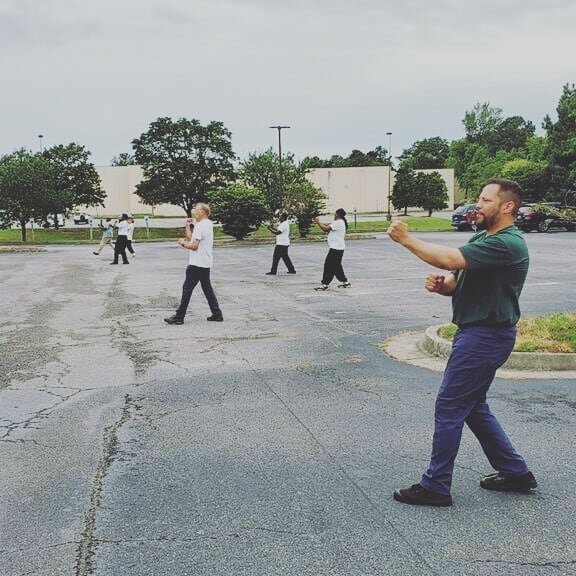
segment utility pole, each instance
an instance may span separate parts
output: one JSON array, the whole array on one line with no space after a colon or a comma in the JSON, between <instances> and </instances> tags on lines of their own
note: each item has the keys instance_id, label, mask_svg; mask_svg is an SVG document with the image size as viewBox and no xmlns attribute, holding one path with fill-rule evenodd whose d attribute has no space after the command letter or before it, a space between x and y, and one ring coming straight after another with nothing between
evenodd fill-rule
<instances>
[{"instance_id":1,"label":"utility pole","mask_svg":"<svg viewBox=\"0 0 576 576\"><path fill-rule=\"evenodd\" d=\"M284 197L283 181L282 166L282 159L281 136L281 129L290 129L290 126L284 126L279 125L275 126L270 126L271 129L276 129L278 132L278 139L279 161L279 175L280 195L281 203L283 203Z\"/></svg>"},{"instance_id":2,"label":"utility pole","mask_svg":"<svg viewBox=\"0 0 576 576\"><path fill-rule=\"evenodd\" d=\"M392 139L392 132L385 132L389 139L389 147L388 151L389 157L389 163L388 186L387 210L387 220L391 222L391 184L392 162L392 149L391 151L392 145L391 143Z\"/></svg>"},{"instance_id":3,"label":"utility pole","mask_svg":"<svg viewBox=\"0 0 576 576\"><path fill-rule=\"evenodd\" d=\"M43 151L43 137L45 137L41 134L38 135L39 141L40 152L42 155Z\"/></svg>"}]
</instances>

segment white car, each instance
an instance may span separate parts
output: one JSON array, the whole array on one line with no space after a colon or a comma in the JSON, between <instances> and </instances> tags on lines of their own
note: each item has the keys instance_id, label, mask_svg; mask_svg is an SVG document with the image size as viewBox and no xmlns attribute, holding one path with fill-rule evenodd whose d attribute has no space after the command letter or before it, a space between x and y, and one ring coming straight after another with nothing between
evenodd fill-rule
<instances>
[{"instance_id":1,"label":"white car","mask_svg":"<svg viewBox=\"0 0 576 576\"><path fill-rule=\"evenodd\" d=\"M49 215L43 225L44 229L45 228L55 227L55 222L54 215ZM65 216L62 214L58 214L56 215L58 227L64 227L65 225Z\"/></svg>"}]
</instances>

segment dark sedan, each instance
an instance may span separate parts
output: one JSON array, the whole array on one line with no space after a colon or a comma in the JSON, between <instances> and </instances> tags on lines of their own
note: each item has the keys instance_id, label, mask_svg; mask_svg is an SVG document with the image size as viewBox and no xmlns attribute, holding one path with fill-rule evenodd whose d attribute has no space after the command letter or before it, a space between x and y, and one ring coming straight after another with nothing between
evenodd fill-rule
<instances>
[{"instance_id":1,"label":"dark sedan","mask_svg":"<svg viewBox=\"0 0 576 576\"><path fill-rule=\"evenodd\" d=\"M473 225L475 221L475 214L476 204L463 204L454 211L452 216L451 225L460 231L471 230L473 229Z\"/></svg>"}]
</instances>

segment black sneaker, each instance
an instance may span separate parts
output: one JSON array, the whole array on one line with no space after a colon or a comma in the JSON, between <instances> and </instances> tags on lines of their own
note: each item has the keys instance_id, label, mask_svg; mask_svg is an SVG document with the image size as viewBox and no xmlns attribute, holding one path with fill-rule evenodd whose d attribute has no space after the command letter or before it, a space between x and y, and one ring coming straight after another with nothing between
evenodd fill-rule
<instances>
[{"instance_id":1,"label":"black sneaker","mask_svg":"<svg viewBox=\"0 0 576 576\"><path fill-rule=\"evenodd\" d=\"M223 320L223 315L221 314L214 314L208 317L207 316L207 321L222 322Z\"/></svg>"},{"instance_id":2,"label":"black sneaker","mask_svg":"<svg viewBox=\"0 0 576 576\"><path fill-rule=\"evenodd\" d=\"M112 262L109 264L113 265L117 265L119 263L117 262Z\"/></svg>"},{"instance_id":3,"label":"black sneaker","mask_svg":"<svg viewBox=\"0 0 576 576\"><path fill-rule=\"evenodd\" d=\"M314 288L314 290L319 291L326 291L328 289L328 285L322 284L319 286Z\"/></svg>"},{"instance_id":4,"label":"black sneaker","mask_svg":"<svg viewBox=\"0 0 576 576\"><path fill-rule=\"evenodd\" d=\"M93 252L94 255L99 256L99 253L97 252Z\"/></svg>"},{"instance_id":5,"label":"black sneaker","mask_svg":"<svg viewBox=\"0 0 576 576\"><path fill-rule=\"evenodd\" d=\"M343 288L349 288L351 287L351 283L347 281L339 284L338 287Z\"/></svg>"},{"instance_id":6,"label":"black sneaker","mask_svg":"<svg viewBox=\"0 0 576 576\"><path fill-rule=\"evenodd\" d=\"M276 273L274 272L268 272L264 274L268 275L276 275Z\"/></svg>"},{"instance_id":7,"label":"black sneaker","mask_svg":"<svg viewBox=\"0 0 576 576\"><path fill-rule=\"evenodd\" d=\"M433 506L440 507L447 507L452 505L452 497L449 495L444 495L427 490L419 484L415 484L410 487L405 489L396 490L393 495L393 498L397 501L408 504L415 505Z\"/></svg>"},{"instance_id":8,"label":"black sneaker","mask_svg":"<svg viewBox=\"0 0 576 576\"><path fill-rule=\"evenodd\" d=\"M296 274L296 273L295 269L294 271L288 271L287 274Z\"/></svg>"},{"instance_id":9,"label":"black sneaker","mask_svg":"<svg viewBox=\"0 0 576 576\"><path fill-rule=\"evenodd\" d=\"M537 487L537 482L532 472L528 471L527 473L520 475L510 475L502 473L497 473L486 476L480 480L480 484L481 488L488 490L504 492L530 492Z\"/></svg>"},{"instance_id":10,"label":"black sneaker","mask_svg":"<svg viewBox=\"0 0 576 576\"><path fill-rule=\"evenodd\" d=\"M176 325L181 325L184 323L183 319L175 315L168 318L164 318L164 320L167 324Z\"/></svg>"}]
</instances>

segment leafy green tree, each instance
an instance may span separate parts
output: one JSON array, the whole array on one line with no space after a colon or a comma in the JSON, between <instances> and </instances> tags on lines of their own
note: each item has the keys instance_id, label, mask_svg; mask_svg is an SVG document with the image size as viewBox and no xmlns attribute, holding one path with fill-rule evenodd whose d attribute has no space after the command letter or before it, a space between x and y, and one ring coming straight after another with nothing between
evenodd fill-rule
<instances>
[{"instance_id":1,"label":"leafy green tree","mask_svg":"<svg viewBox=\"0 0 576 576\"><path fill-rule=\"evenodd\" d=\"M450 151L448 141L439 137L434 137L415 142L411 147L403 151L401 158L401 166L414 170L419 169L431 169L444 168Z\"/></svg>"},{"instance_id":2,"label":"leafy green tree","mask_svg":"<svg viewBox=\"0 0 576 576\"><path fill-rule=\"evenodd\" d=\"M100 186L101 180L93 164L89 162L90 152L86 150L84 146L74 143L66 145L59 145L46 149L43 154L55 169L56 173L56 182L52 193L47 201L49 211L46 215L50 214L54 215L55 224L57 228L56 214L68 212L77 206L91 206L102 205L107 193Z\"/></svg>"},{"instance_id":3,"label":"leafy green tree","mask_svg":"<svg viewBox=\"0 0 576 576\"><path fill-rule=\"evenodd\" d=\"M418 173L416 176L416 185L419 190L418 196L419 204L424 210L428 211L428 216L431 216L434 210L441 210L447 207L448 197L446 183L440 174L436 171L429 173Z\"/></svg>"},{"instance_id":4,"label":"leafy green tree","mask_svg":"<svg viewBox=\"0 0 576 576\"><path fill-rule=\"evenodd\" d=\"M301 161L300 166L305 170L317 168L322 168L326 167L326 161L321 159L317 155L312 157L306 157Z\"/></svg>"},{"instance_id":5,"label":"leafy green tree","mask_svg":"<svg viewBox=\"0 0 576 576\"><path fill-rule=\"evenodd\" d=\"M385 166L390 165L391 161L387 150L381 146L377 146L374 150L365 153L359 150L354 149L349 156L345 158L339 155L332 155L329 159L323 160L316 156L312 157L307 157L303 159L300 165L306 169L317 168L363 167L370 166Z\"/></svg>"},{"instance_id":6,"label":"leafy green tree","mask_svg":"<svg viewBox=\"0 0 576 576\"><path fill-rule=\"evenodd\" d=\"M526 198L536 202L544 199L550 184L550 169L548 161L536 161L525 159L517 159L506 162L502 167L500 172L503 177L518 182L522 188Z\"/></svg>"},{"instance_id":7,"label":"leafy green tree","mask_svg":"<svg viewBox=\"0 0 576 576\"><path fill-rule=\"evenodd\" d=\"M498 127L502 122L502 109L491 107L489 102L480 104L478 102L471 111L466 111L465 116L462 122L464 126L467 141L471 143L483 144L487 145Z\"/></svg>"},{"instance_id":8,"label":"leafy green tree","mask_svg":"<svg viewBox=\"0 0 576 576\"><path fill-rule=\"evenodd\" d=\"M123 166L136 165L136 161L134 155L129 153L121 153L118 155L113 157L111 162L111 166Z\"/></svg>"},{"instance_id":9,"label":"leafy green tree","mask_svg":"<svg viewBox=\"0 0 576 576\"><path fill-rule=\"evenodd\" d=\"M288 188L285 208L289 215L296 220L298 227L300 237L305 238L308 234L313 224L315 218L319 216L325 211L327 196L324 191L318 188L307 180L292 183Z\"/></svg>"},{"instance_id":10,"label":"leafy green tree","mask_svg":"<svg viewBox=\"0 0 576 576\"><path fill-rule=\"evenodd\" d=\"M132 142L136 162L142 166L144 174L144 180L136 186L136 193L147 205L156 205L166 203L181 207L190 218L193 206L198 202L206 201L211 191L224 186L235 178L232 162L235 158L231 142L231 134L221 122L213 121L204 126L196 119L189 120L184 118L174 121L166 116L153 121L148 130Z\"/></svg>"},{"instance_id":11,"label":"leafy green tree","mask_svg":"<svg viewBox=\"0 0 576 576\"><path fill-rule=\"evenodd\" d=\"M280 180L279 161L278 155L271 148L264 152L249 154L248 158L240 164L239 174L241 179L247 184L256 188L263 193L267 201L271 213L284 208L286 190L295 183L305 181L305 168L295 163L293 154L289 153L282 155L282 184Z\"/></svg>"},{"instance_id":12,"label":"leafy green tree","mask_svg":"<svg viewBox=\"0 0 576 576\"><path fill-rule=\"evenodd\" d=\"M465 191L467 196L472 197L476 196L478 189L478 183L481 179L486 164L490 159L488 148L485 144L472 143L464 139L453 141L450 145L450 152L446 162L447 168L453 168L460 185Z\"/></svg>"},{"instance_id":13,"label":"leafy green tree","mask_svg":"<svg viewBox=\"0 0 576 576\"><path fill-rule=\"evenodd\" d=\"M235 183L212 191L210 195L211 210L214 218L221 222L224 233L232 236L238 240L243 240L249 233L256 231L269 214L267 202L261 191L255 188L239 183Z\"/></svg>"},{"instance_id":14,"label":"leafy green tree","mask_svg":"<svg viewBox=\"0 0 576 576\"><path fill-rule=\"evenodd\" d=\"M547 132L549 158L552 168L556 170L557 178L556 185L567 188L576 188L576 86L567 84L563 86L563 91L556 109L558 118L555 122L547 115L544 120L543 126Z\"/></svg>"},{"instance_id":15,"label":"leafy green tree","mask_svg":"<svg viewBox=\"0 0 576 576\"><path fill-rule=\"evenodd\" d=\"M387 166L391 164L391 161L389 151L385 148L379 145L374 150L367 152L366 156L370 159L374 160L376 165L385 165Z\"/></svg>"},{"instance_id":16,"label":"leafy green tree","mask_svg":"<svg viewBox=\"0 0 576 576\"><path fill-rule=\"evenodd\" d=\"M402 165L396 173L394 185L391 196L391 201L394 209L399 210L404 209L404 215L407 215L407 209L411 206L419 206L419 189L417 185L416 176L415 172L411 169Z\"/></svg>"},{"instance_id":17,"label":"leafy green tree","mask_svg":"<svg viewBox=\"0 0 576 576\"><path fill-rule=\"evenodd\" d=\"M33 154L23 149L0 158L0 220L8 222L16 221L20 224L22 241L26 243L27 237L26 225L30 220L39 221L45 218L48 210L46 201L51 195L54 189L57 175L55 168L46 157L41 154Z\"/></svg>"},{"instance_id":18,"label":"leafy green tree","mask_svg":"<svg viewBox=\"0 0 576 576\"><path fill-rule=\"evenodd\" d=\"M503 120L498 124L493 132L488 135L487 142L490 154L494 154L499 151L508 151L526 149L527 140L535 135L535 127L533 123L525 120L520 116L511 116Z\"/></svg>"}]
</instances>

